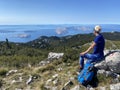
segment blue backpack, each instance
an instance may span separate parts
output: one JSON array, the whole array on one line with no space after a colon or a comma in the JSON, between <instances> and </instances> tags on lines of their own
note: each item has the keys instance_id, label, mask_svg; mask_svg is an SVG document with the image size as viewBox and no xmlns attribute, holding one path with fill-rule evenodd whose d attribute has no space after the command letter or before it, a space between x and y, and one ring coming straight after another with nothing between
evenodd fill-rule
<instances>
[{"instance_id":1,"label":"blue backpack","mask_svg":"<svg viewBox=\"0 0 120 90\"><path fill-rule=\"evenodd\" d=\"M83 69L78 76L78 79L79 83L85 86L87 86L90 82L90 80L91 82L93 78L96 74L97 73L93 64L89 63L86 63Z\"/></svg>"}]
</instances>

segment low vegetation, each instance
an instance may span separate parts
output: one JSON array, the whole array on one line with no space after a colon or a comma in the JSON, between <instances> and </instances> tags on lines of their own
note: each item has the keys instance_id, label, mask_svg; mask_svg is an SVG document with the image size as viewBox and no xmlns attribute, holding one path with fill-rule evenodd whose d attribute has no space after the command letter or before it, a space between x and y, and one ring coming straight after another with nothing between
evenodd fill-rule
<instances>
[{"instance_id":1,"label":"low vegetation","mask_svg":"<svg viewBox=\"0 0 120 90\"><path fill-rule=\"evenodd\" d=\"M26 43L12 43L7 40L6 42L0 42L0 87L4 87L8 88L5 90L14 90L17 88L27 89L30 88L36 90L45 90L45 87L44 87L47 81L47 80L52 79L52 82L55 80L51 78L53 75L58 74L58 81L57 85L59 89L57 90L60 90L68 80L73 79L74 79L73 83L74 85L78 84L77 79L77 73L79 64L78 61L79 57L79 53L87 49L91 43L94 37L92 34L80 34L78 35L62 37L42 37L36 40ZM118 32L113 34L111 33L104 33L104 35L106 38L106 44L105 48L108 49L120 49L120 33ZM51 63L44 66L40 66L39 63L40 61L45 60L46 60L47 57L49 52L63 52L64 54L63 58L58 60L57 59L55 60ZM107 78L103 76L99 75L98 74L99 84L99 85L103 85L110 84L112 80L112 78L108 77ZM17 81L20 76L19 73L22 73L22 78L25 79L21 82L23 83L17 82L14 83L16 84L10 84L16 77ZM10 69L16 69L19 71L18 72L7 77L6 76L6 72L7 74ZM31 86L26 85L26 81L29 79L29 75L31 75L34 77L36 77L30 85ZM50 83L50 85L54 87L56 86L54 83ZM6 77L6 81L1 78Z\"/></svg>"}]
</instances>

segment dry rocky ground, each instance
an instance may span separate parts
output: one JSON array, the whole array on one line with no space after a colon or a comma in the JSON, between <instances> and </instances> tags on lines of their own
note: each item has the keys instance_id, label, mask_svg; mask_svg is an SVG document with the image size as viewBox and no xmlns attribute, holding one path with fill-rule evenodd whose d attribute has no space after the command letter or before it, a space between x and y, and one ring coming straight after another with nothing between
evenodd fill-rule
<instances>
[{"instance_id":1,"label":"dry rocky ground","mask_svg":"<svg viewBox=\"0 0 120 90\"><path fill-rule=\"evenodd\" d=\"M24 68L17 69L13 68L0 68L0 85L1 89L0 90L85 90L87 89L78 83L77 78L78 72L77 74L78 68L78 62L76 61L73 63L65 63L62 61L61 54L57 53L53 53L51 56L49 55L48 54L49 58L45 60L47 61L41 61L38 66L34 67L33 67L30 65L29 65ZM97 68L99 68L97 76L98 78L98 86L94 88L90 87L89 90L120 90L120 74L119 76L120 70L119 68L120 64L120 50L105 50L106 56L105 60L97 64L96 65ZM56 60L54 55L58 56ZM60 54L60 58L59 56ZM55 58L52 58L53 57Z\"/></svg>"}]
</instances>

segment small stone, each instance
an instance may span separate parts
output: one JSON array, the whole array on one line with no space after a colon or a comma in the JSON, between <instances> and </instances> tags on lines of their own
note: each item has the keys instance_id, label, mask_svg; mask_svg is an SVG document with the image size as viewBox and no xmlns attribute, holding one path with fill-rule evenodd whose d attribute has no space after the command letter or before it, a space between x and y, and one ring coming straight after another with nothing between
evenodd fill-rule
<instances>
[{"instance_id":1,"label":"small stone","mask_svg":"<svg viewBox=\"0 0 120 90\"><path fill-rule=\"evenodd\" d=\"M16 80L12 80L11 83L12 84L16 83L17 81Z\"/></svg>"},{"instance_id":2,"label":"small stone","mask_svg":"<svg viewBox=\"0 0 120 90\"><path fill-rule=\"evenodd\" d=\"M15 90L23 90L21 89L15 88Z\"/></svg>"},{"instance_id":3,"label":"small stone","mask_svg":"<svg viewBox=\"0 0 120 90\"><path fill-rule=\"evenodd\" d=\"M70 81L72 81L76 79L74 77L70 77Z\"/></svg>"},{"instance_id":4,"label":"small stone","mask_svg":"<svg viewBox=\"0 0 120 90\"><path fill-rule=\"evenodd\" d=\"M62 71L62 68L59 68L56 70L61 71Z\"/></svg>"},{"instance_id":5,"label":"small stone","mask_svg":"<svg viewBox=\"0 0 120 90\"><path fill-rule=\"evenodd\" d=\"M19 81L22 82L23 78L22 80L22 77L19 77Z\"/></svg>"},{"instance_id":6,"label":"small stone","mask_svg":"<svg viewBox=\"0 0 120 90\"><path fill-rule=\"evenodd\" d=\"M106 90L106 87L99 87L99 90Z\"/></svg>"},{"instance_id":7,"label":"small stone","mask_svg":"<svg viewBox=\"0 0 120 90\"><path fill-rule=\"evenodd\" d=\"M65 83L64 87L63 86L62 90L67 90L65 88L67 88L67 86L71 85L69 86L73 85L73 82L69 80L67 83Z\"/></svg>"},{"instance_id":8,"label":"small stone","mask_svg":"<svg viewBox=\"0 0 120 90\"><path fill-rule=\"evenodd\" d=\"M27 85L31 83L33 81L32 77L33 78L30 74L29 78L26 83Z\"/></svg>"},{"instance_id":9,"label":"small stone","mask_svg":"<svg viewBox=\"0 0 120 90\"><path fill-rule=\"evenodd\" d=\"M51 90L58 90L58 88L56 87L52 87Z\"/></svg>"},{"instance_id":10,"label":"small stone","mask_svg":"<svg viewBox=\"0 0 120 90\"><path fill-rule=\"evenodd\" d=\"M58 79L55 79L53 82L54 85L57 85L58 83Z\"/></svg>"},{"instance_id":11,"label":"small stone","mask_svg":"<svg viewBox=\"0 0 120 90\"><path fill-rule=\"evenodd\" d=\"M53 79L49 79L46 81L46 85L48 85L52 80Z\"/></svg>"},{"instance_id":12,"label":"small stone","mask_svg":"<svg viewBox=\"0 0 120 90\"><path fill-rule=\"evenodd\" d=\"M17 72L19 70L11 70L5 75L8 76L9 76L9 75Z\"/></svg>"},{"instance_id":13,"label":"small stone","mask_svg":"<svg viewBox=\"0 0 120 90\"><path fill-rule=\"evenodd\" d=\"M56 78L58 77L58 74L56 74L51 77Z\"/></svg>"},{"instance_id":14,"label":"small stone","mask_svg":"<svg viewBox=\"0 0 120 90\"><path fill-rule=\"evenodd\" d=\"M79 85L76 85L75 87L70 90L80 90L80 89Z\"/></svg>"},{"instance_id":15,"label":"small stone","mask_svg":"<svg viewBox=\"0 0 120 90\"><path fill-rule=\"evenodd\" d=\"M101 74L105 74L105 70L98 70L98 73Z\"/></svg>"},{"instance_id":16,"label":"small stone","mask_svg":"<svg viewBox=\"0 0 120 90\"><path fill-rule=\"evenodd\" d=\"M112 76L112 72L110 71L106 71L105 75L106 73L106 77L111 76Z\"/></svg>"}]
</instances>

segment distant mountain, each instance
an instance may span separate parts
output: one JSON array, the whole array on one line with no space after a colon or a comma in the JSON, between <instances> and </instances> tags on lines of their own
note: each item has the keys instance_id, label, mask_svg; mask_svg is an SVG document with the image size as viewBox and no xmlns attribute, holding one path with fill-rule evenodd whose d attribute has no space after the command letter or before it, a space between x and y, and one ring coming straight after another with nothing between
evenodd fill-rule
<instances>
[{"instance_id":1,"label":"distant mountain","mask_svg":"<svg viewBox=\"0 0 120 90\"><path fill-rule=\"evenodd\" d=\"M111 32L105 32L107 33L103 33L103 36L107 39L109 40L120 41L120 32L113 32L109 33Z\"/></svg>"},{"instance_id":2,"label":"distant mountain","mask_svg":"<svg viewBox=\"0 0 120 90\"><path fill-rule=\"evenodd\" d=\"M49 49L53 50L55 49L56 51L56 48L62 50L65 48L77 47L78 46L82 45L86 43L88 43L92 41L93 41L93 40L95 36L91 33L89 34L82 34L72 35L61 37L53 36L49 37L45 36L42 36L39 38L30 42L26 43L28 46L42 49L46 49L50 50ZM116 41L120 41L120 32L106 32L102 33L105 38L105 39L110 40Z\"/></svg>"}]
</instances>

